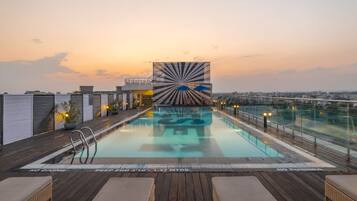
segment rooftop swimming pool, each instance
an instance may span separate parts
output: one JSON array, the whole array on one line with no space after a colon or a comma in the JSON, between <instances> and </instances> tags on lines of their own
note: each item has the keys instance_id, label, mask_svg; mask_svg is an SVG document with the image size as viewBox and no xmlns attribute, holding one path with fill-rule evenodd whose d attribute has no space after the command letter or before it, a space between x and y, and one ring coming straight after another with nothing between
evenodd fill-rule
<instances>
[{"instance_id":1,"label":"rooftop swimming pool","mask_svg":"<svg viewBox=\"0 0 357 201\"><path fill-rule=\"evenodd\" d=\"M222 157L242 158L249 157L282 157L283 155L276 150L265 144L260 140L237 126L231 123L222 115L208 107L161 107L147 112L140 117L128 123L99 140L97 147L96 158L199 158ZM90 148L91 153L95 153L95 147L93 143ZM80 158L80 152L75 156Z\"/></svg>"},{"instance_id":2,"label":"rooftop swimming pool","mask_svg":"<svg viewBox=\"0 0 357 201\"><path fill-rule=\"evenodd\" d=\"M321 168L333 168L334 166L315 157L310 153L288 144L275 137L220 111L207 107L160 107L143 111L120 122L116 123L105 129L95 132L98 140L97 145L92 139L88 149L78 149L83 147L80 141L75 142L76 152L70 144L21 168L33 171L56 171L79 170L111 171L217 171L239 169L291 169L314 170Z\"/></svg>"}]
</instances>

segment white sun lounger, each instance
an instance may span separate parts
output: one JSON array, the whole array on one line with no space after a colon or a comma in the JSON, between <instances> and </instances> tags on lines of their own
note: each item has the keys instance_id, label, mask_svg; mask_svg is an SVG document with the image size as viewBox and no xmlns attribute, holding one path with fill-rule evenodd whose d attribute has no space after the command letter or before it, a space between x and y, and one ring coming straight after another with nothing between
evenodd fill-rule
<instances>
[{"instance_id":1,"label":"white sun lounger","mask_svg":"<svg viewBox=\"0 0 357 201\"><path fill-rule=\"evenodd\" d=\"M241 177L216 177L212 178L213 193L213 201L277 201L264 186L260 182L256 177L252 176L243 176Z\"/></svg>"},{"instance_id":2,"label":"white sun lounger","mask_svg":"<svg viewBox=\"0 0 357 201\"><path fill-rule=\"evenodd\" d=\"M155 201L155 186L153 178L126 178L114 177L109 179L96 196L93 200L94 201L151 201Z\"/></svg>"},{"instance_id":3,"label":"white sun lounger","mask_svg":"<svg viewBox=\"0 0 357 201\"><path fill-rule=\"evenodd\" d=\"M0 182L0 201L48 201L52 200L52 179L49 175L44 177L14 177L8 178Z\"/></svg>"},{"instance_id":4,"label":"white sun lounger","mask_svg":"<svg viewBox=\"0 0 357 201\"><path fill-rule=\"evenodd\" d=\"M357 175L328 175L327 177L326 175L325 186L325 200L330 199L328 200L337 201L357 201Z\"/></svg>"}]
</instances>

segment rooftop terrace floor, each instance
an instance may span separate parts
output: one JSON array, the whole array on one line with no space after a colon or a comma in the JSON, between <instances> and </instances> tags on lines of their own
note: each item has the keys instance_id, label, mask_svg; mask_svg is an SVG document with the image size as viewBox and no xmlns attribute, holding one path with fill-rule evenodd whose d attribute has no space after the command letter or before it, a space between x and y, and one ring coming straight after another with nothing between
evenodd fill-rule
<instances>
[{"instance_id":1,"label":"rooftop terrace floor","mask_svg":"<svg viewBox=\"0 0 357 201\"><path fill-rule=\"evenodd\" d=\"M287 135L281 135L272 129L267 132L285 141L296 145L316 154L320 158L339 167L333 171L291 171L253 170L218 172L101 172L79 171L57 172L33 172L19 171L18 168L60 149L69 142L66 136L66 131L57 131L41 135L4 146L0 152L0 180L10 177L17 176L29 176L52 175L54 184L53 192L54 200L91 200L110 177L154 177L156 185L156 200L160 201L177 200L189 201L194 200L201 201L208 201L212 200L212 196L211 178L215 176L225 176L252 175L257 177L262 183L273 195L278 200L323 200L324 188L324 176L331 174L350 174L357 173L357 159L347 162L344 155L332 151L324 147L319 146L315 147L311 143L301 141L298 136L293 139ZM95 130L102 129L121 121L126 118L136 114L138 110L121 111L120 115L107 117L87 122L80 126L89 126Z\"/></svg>"}]
</instances>

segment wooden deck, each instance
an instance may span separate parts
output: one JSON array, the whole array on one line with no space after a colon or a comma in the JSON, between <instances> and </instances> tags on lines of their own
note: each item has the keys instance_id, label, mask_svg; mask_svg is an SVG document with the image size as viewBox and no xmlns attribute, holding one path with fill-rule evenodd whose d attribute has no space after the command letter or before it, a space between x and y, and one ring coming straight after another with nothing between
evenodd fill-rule
<instances>
[{"instance_id":1,"label":"wooden deck","mask_svg":"<svg viewBox=\"0 0 357 201\"><path fill-rule=\"evenodd\" d=\"M54 201L75 200L91 200L110 177L151 177L155 178L156 188L156 201L174 201L178 200L187 201L211 201L212 188L211 185L211 178L215 176L231 176L252 175L257 177L262 183L273 195L278 201L289 200L303 201L313 200L323 200L324 188L324 176L330 174L348 174L357 173L357 168L356 161L346 162L344 156L340 154L332 152L326 148L322 147L313 148L313 145L306 142L301 142L298 138L292 139L288 136L283 136L279 133L275 133L274 130L270 130L271 134L278 136L285 141L295 144L315 153L321 158L333 163L339 167L340 171L328 172L321 171L315 172L291 172L261 171L227 172L215 173L211 172L191 173L147 173L129 172L125 173L113 172L83 172L78 171L74 172L45 172L41 173L27 172L21 172L16 169L22 166L61 148L65 144L69 142L66 136L66 131L57 131L28 139L4 146L0 152L0 180L14 176L27 176L52 175L54 182ZM85 123L84 125L90 126L96 130L109 126L126 118L138 112L136 110L132 110L123 112L119 115L103 118Z\"/></svg>"}]
</instances>

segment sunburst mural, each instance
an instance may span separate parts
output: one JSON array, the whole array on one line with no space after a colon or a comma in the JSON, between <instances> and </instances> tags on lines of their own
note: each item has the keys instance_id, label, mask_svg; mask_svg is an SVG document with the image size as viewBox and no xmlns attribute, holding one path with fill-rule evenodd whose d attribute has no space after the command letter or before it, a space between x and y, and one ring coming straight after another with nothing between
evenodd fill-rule
<instances>
[{"instance_id":1,"label":"sunburst mural","mask_svg":"<svg viewBox=\"0 0 357 201\"><path fill-rule=\"evenodd\" d=\"M202 106L211 104L212 86L210 82L210 62L153 62L153 88L154 92L153 97L153 101L154 105L167 105Z\"/></svg>"}]
</instances>

